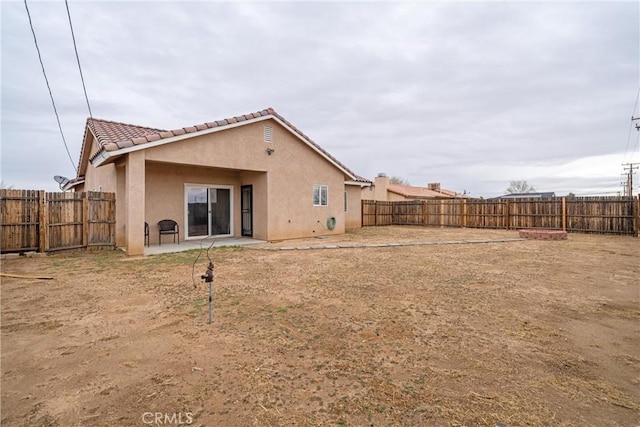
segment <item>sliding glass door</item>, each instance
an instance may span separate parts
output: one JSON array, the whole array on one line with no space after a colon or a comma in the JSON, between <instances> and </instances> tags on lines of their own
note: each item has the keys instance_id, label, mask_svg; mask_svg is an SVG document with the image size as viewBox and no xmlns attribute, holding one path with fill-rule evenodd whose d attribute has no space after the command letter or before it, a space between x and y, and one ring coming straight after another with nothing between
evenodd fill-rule
<instances>
[{"instance_id":1,"label":"sliding glass door","mask_svg":"<svg viewBox=\"0 0 640 427\"><path fill-rule=\"evenodd\" d=\"M232 208L233 204L233 186L194 186L186 186L187 235L187 237L228 236L233 234Z\"/></svg>"},{"instance_id":2,"label":"sliding glass door","mask_svg":"<svg viewBox=\"0 0 640 427\"><path fill-rule=\"evenodd\" d=\"M209 220L208 217L208 188L195 187L195 188L187 188L187 203L188 221L187 237L207 236L209 234L208 229Z\"/></svg>"},{"instance_id":3,"label":"sliding glass door","mask_svg":"<svg viewBox=\"0 0 640 427\"><path fill-rule=\"evenodd\" d=\"M209 191L210 211L211 215L210 231L210 235L231 235L231 202L230 204L231 193L230 189L224 188L210 188Z\"/></svg>"}]
</instances>

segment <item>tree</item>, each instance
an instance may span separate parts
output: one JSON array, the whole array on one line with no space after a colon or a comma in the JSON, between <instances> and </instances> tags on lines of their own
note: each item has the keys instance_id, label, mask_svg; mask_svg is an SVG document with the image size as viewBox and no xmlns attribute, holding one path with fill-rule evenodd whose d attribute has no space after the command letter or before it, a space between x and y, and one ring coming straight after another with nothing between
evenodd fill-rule
<instances>
[{"instance_id":1,"label":"tree","mask_svg":"<svg viewBox=\"0 0 640 427\"><path fill-rule=\"evenodd\" d=\"M566 198L571 199L575 198L576 196L573 192L569 192L566 197Z\"/></svg>"},{"instance_id":2,"label":"tree","mask_svg":"<svg viewBox=\"0 0 640 427\"><path fill-rule=\"evenodd\" d=\"M0 189L12 189L13 187L13 185L9 185L5 182L4 181L0 181Z\"/></svg>"},{"instance_id":3,"label":"tree","mask_svg":"<svg viewBox=\"0 0 640 427\"><path fill-rule=\"evenodd\" d=\"M391 184L400 185L404 185L408 186L410 185L409 181L403 178L397 176L393 176L389 178L389 183Z\"/></svg>"},{"instance_id":4,"label":"tree","mask_svg":"<svg viewBox=\"0 0 640 427\"><path fill-rule=\"evenodd\" d=\"M537 191L532 185L528 184L526 180L511 180L509 186L506 190L507 194L524 193L531 193Z\"/></svg>"}]
</instances>

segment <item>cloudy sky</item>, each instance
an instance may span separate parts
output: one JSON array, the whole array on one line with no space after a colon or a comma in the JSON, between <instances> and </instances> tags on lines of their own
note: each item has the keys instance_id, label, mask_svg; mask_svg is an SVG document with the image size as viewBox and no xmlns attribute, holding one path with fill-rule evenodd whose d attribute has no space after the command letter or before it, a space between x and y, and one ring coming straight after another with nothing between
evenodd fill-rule
<instances>
[{"instance_id":1,"label":"cloudy sky","mask_svg":"<svg viewBox=\"0 0 640 427\"><path fill-rule=\"evenodd\" d=\"M538 190L567 194L617 194L621 189L622 163L640 162L639 139L630 117L640 115L638 104L640 53L639 2L329 2L91 1L69 0L69 7L93 117L170 130L272 107L358 174L372 179L380 172L405 178L414 186L438 181L446 188L486 197L502 194L511 180L526 180ZM76 174L61 137L38 58L23 1L4 1L2 5L1 144L3 185L18 188L57 190L53 175L72 177ZM72 161L77 164L87 112L64 1L27 2Z\"/></svg>"}]
</instances>

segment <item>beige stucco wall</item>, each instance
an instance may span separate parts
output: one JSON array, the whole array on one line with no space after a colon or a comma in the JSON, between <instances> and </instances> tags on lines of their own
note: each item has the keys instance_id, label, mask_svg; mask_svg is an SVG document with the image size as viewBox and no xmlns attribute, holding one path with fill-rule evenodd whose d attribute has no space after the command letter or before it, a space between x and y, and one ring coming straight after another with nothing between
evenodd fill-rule
<instances>
[{"instance_id":1,"label":"beige stucco wall","mask_svg":"<svg viewBox=\"0 0 640 427\"><path fill-rule=\"evenodd\" d=\"M147 162L163 163L164 167L149 170L147 199L149 223L156 220L150 216L160 208L151 200L161 193L161 187L152 183L156 181L170 185L171 189L162 196L163 203L172 205L171 211L167 213L181 219L179 223L184 224L184 182L234 185L234 234L240 234L240 185L254 184L254 237L271 240L318 235L343 233L346 225L343 204L345 175L272 119L214 133L146 149ZM328 185L328 206L312 206L313 184ZM235 171L228 175L221 174L219 180L205 171L214 164L217 170L229 169ZM263 139L264 125L273 126L273 142L265 143ZM332 231L328 230L326 223L330 216L336 217L336 228ZM199 172L189 172L199 167L204 168ZM270 156L267 152L267 147L274 150Z\"/></svg>"},{"instance_id":2,"label":"beige stucco wall","mask_svg":"<svg viewBox=\"0 0 640 427\"><path fill-rule=\"evenodd\" d=\"M404 201L413 200L415 199L407 198L399 194L388 191L387 192L387 201Z\"/></svg>"},{"instance_id":3,"label":"beige stucco wall","mask_svg":"<svg viewBox=\"0 0 640 427\"><path fill-rule=\"evenodd\" d=\"M401 201L414 200L388 190L389 182L389 177L385 176L377 176L374 181L374 185L371 187L366 187L362 188L361 193L362 200L392 201Z\"/></svg>"},{"instance_id":4,"label":"beige stucco wall","mask_svg":"<svg viewBox=\"0 0 640 427\"><path fill-rule=\"evenodd\" d=\"M267 192L266 172L239 171L224 169L204 167L196 167L173 163L147 162L146 169L147 188L145 197L146 205L145 217L150 226L150 244L158 243L157 222L163 219L172 219L179 223L181 240L187 238L188 226L185 211L185 199L188 186L231 186L233 203L232 234L236 236L241 236L241 186L246 185L253 185L253 233L255 238L262 239L267 239L267 201L265 196ZM163 241L173 241L166 236Z\"/></svg>"},{"instance_id":5,"label":"beige stucco wall","mask_svg":"<svg viewBox=\"0 0 640 427\"><path fill-rule=\"evenodd\" d=\"M345 220L343 199L345 175L275 122L270 121L273 125L274 141L271 145L275 152L267 159L269 187L269 240L345 233ZM328 189L328 206L313 206L313 185L326 185ZM328 230L327 221L330 217L335 217L336 225L334 230ZM264 155L260 146L257 156ZM258 130L262 133L262 125Z\"/></svg>"},{"instance_id":6,"label":"beige stucco wall","mask_svg":"<svg viewBox=\"0 0 640 427\"><path fill-rule=\"evenodd\" d=\"M81 191L92 191L117 192L117 188L116 167L114 163L101 166L98 169L89 164L86 169L85 174L85 184ZM87 142L91 147L91 156L93 156L97 150L96 144L93 142L94 141L90 133Z\"/></svg>"},{"instance_id":7,"label":"beige stucco wall","mask_svg":"<svg viewBox=\"0 0 640 427\"><path fill-rule=\"evenodd\" d=\"M345 228L360 228L362 224L362 219L361 214L362 210L361 197L361 190L360 186L349 185L344 187L347 194L347 211L345 215Z\"/></svg>"},{"instance_id":8,"label":"beige stucco wall","mask_svg":"<svg viewBox=\"0 0 640 427\"><path fill-rule=\"evenodd\" d=\"M240 180L237 191L238 196L235 211L237 219L237 233L241 234L241 221L240 217L241 199L241 186L246 185L253 185L253 238L265 240L268 238L268 216L269 212L268 199L268 177L266 173L260 172L242 171L240 174Z\"/></svg>"},{"instance_id":9,"label":"beige stucco wall","mask_svg":"<svg viewBox=\"0 0 640 427\"><path fill-rule=\"evenodd\" d=\"M185 240L187 229L185 214L185 184L202 185L225 185L233 187L233 235L241 235L241 185L253 185L253 232L256 239L272 240L344 233L346 227L359 227L361 219L361 192L359 186L345 186L344 181L350 178L273 119L221 131L144 149L144 199L140 202L127 194L138 187L127 180L139 175L138 163L129 171L128 158L141 158L133 152L122 156L116 162L95 168L90 164L85 173L85 188L116 192L117 211L116 241L121 247L131 240L138 251L137 235L142 242L144 220L150 224L150 244L158 243L157 221L167 218L176 220L180 227L180 239ZM328 185L328 206L313 206L313 188L315 184ZM273 143L264 142L264 125L272 126ZM327 230L328 217L336 217L335 230ZM344 191L348 191L349 205L348 213L344 212ZM125 227L131 218L140 223ZM269 155L267 149L274 151Z\"/></svg>"},{"instance_id":10,"label":"beige stucco wall","mask_svg":"<svg viewBox=\"0 0 640 427\"><path fill-rule=\"evenodd\" d=\"M374 190L375 196L374 200L385 201L389 200L388 192L389 178L386 176L382 176L378 175L374 180Z\"/></svg>"},{"instance_id":11,"label":"beige stucco wall","mask_svg":"<svg viewBox=\"0 0 640 427\"><path fill-rule=\"evenodd\" d=\"M144 233L145 211L146 171L145 150L128 153L125 170L125 197L120 197L126 201L125 212L125 228L126 250L128 255L142 255L144 252Z\"/></svg>"},{"instance_id":12,"label":"beige stucco wall","mask_svg":"<svg viewBox=\"0 0 640 427\"><path fill-rule=\"evenodd\" d=\"M361 192L361 199L364 200L375 200L375 189L374 185L366 187L362 187Z\"/></svg>"}]
</instances>

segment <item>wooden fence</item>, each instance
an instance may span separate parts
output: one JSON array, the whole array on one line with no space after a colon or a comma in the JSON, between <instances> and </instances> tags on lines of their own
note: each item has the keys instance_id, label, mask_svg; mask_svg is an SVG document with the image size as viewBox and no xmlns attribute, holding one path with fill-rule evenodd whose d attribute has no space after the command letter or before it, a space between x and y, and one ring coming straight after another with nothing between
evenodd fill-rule
<instances>
[{"instance_id":1,"label":"wooden fence","mask_svg":"<svg viewBox=\"0 0 640 427\"><path fill-rule=\"evenodd\" d=\"M115 247L115 194L100 192L66 193L52 193L39 190L12 190L2 189L0 193L0 214L1 240L0 253L36 251L45 252L68 249L87 248Z\"/></svg>"},{"instance_id":2,"label":"wooden fence","mask_svg":"<svg viewBox=\"0 0 640 427\"><path fill-rule=\"evenodd\" d=\"M640 196L635 198L625 197L598 197L556 198L544 199L536 198L514 199L452 199L393 202L362 200L362 226L399 225L413 225L503 229L518 229L533 228L556 229L574 232L626 235L638 235L640 228Z\"/></svg>"}]
</instances>

